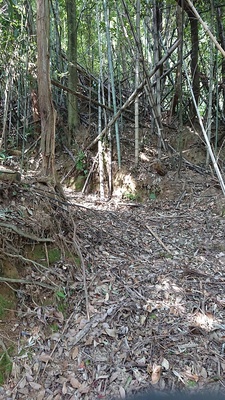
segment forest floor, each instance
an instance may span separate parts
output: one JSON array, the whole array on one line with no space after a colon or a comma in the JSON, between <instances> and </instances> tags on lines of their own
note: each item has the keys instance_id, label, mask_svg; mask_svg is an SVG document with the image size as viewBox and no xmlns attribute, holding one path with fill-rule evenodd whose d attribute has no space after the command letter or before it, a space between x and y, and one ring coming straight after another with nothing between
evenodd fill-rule
<instances>
[{"instance_id":1,"label":"forest floor","mask_svg":"<svg viewBox=\"0 0 225 400\"><path fill-rule=\"evenodd\" d=\"M147 390L156 392L182 390L194 393L203 389L225 392L225 291L225 202L215 176L201 168L183 163L179 178L177 174L177 165L165 156L163 174L155 162L155 149L143 147L139 168L133 169L133 156L129 150L129 145L124 146L125 167L116 173L115 192L109 201L100 200L98 193L81 194L65 187L66 201L61 201L36 183L32 178L25 177L20 183L1 183L1 210L0 217L1 239L1 264L11 270L11 278L23 280L11 288L15 293L15 305L0 322L1 372L3 356L9 364L10 373L0 388L0 399L35 399L39 400L76 399L107 399L124 398L126 394ZM14 284L8 279L7 283L1 283L1 292ZM135 192L135 182L140 192ZM35 259L32 253L39 254ZM125 185L121 190L121 181Z\"/></svg>"}]
</instances>

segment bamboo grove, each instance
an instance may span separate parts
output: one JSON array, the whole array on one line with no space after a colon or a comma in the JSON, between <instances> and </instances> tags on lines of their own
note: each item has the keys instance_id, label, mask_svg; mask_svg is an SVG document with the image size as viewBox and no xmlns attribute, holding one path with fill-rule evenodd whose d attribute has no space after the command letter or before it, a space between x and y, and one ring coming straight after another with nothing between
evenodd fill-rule
<instances>
[{"instance_id":1,"label":"bamboo grove","mask_svg":"<svg viewBox=\"0 0 225 400\"><path fill-rule=\"evenodd\" d=\"M76 136L82 124L90 133L89 148L97 141L100 155L106 137L109 148L112 140L116 143L118 165L122 163L120 145L124 125L128 122L134 125L135 152L134 163L138 165L139 149L139 128L144 120L149 123L149 137L153 134L158 135L158 154L167 147L164 137L164 119L169 124L175 123L180 134L185 123L194 124L197 119L202 125L204 139L209 145L208 163L211 159L216 165L215 156L219 150L218 130L225 125L225 8L222 0L198 1L193 4L188 0L118 0L87 1L83 0L58 0L16 1L8 0L0 3L0 19L1 51L0 55L1 99L0 111L1 119L0 154L7 153L8 148L20 148L23 152L41 137L41 146L45 173L54 175L54 154L56 144L65 144L69 150L76 141ZM216 130L212 153L210 144L212 123ZM225 193L221 177L221 184Z\"/></svg>"}]
</instances>

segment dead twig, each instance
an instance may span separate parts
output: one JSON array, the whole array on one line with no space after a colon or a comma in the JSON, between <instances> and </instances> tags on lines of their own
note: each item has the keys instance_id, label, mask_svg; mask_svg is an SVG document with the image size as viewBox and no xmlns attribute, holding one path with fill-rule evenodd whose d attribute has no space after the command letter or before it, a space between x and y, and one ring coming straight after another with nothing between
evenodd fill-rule
<instances>
[{"instance_id":1,"label":"dead twig","mask_svg":"<svg viewBox=\"0 0 225 400\"><path fill-rule=\"evenodd\" d=\"M71 219L73 224L74 231L73 232L73 244L76 251L79 257L80 258L83 275L83 281L85 297L86 309L87 316L88 320L90 319L89 306L88 295L86 277L86 270L85 268L83 256L81 252L79 244L76 237L76 225L71 215Z\"/></svg>"},{"instance_id":2,"label":"dead twig","mask_svg":"<svg viewBox=\"0 0 225 400\"><path fill-rule=\"evenodd\" d=\"M164 249L170 254L172 254L172 253L169 249L162 241L156 233L147 225L146 226L147 228L150 232L155 238Z\"/></svg>"},{"instance_id":3,"label":"dead twig","mask_svg":"<svg viewBox=\"0 0 225 400\"><path fill-rule=\"evenodd\" d=\"M30 281L23 279L16 279L12 278L0 277L0 282L11 283L29 284L30 285L38 285L45 288L55 291L58 286L56 284L55 287L54 287L38 281Z\"/></svg>"},{"instance_id":4,"label":"dead twig","mask_svg":"<svg viewBox=\"0 0 225 400\"><path fill-rule=\"evenodd\" d=\"M50 270L50 266L48 267L44 266L44 265L37 262L31 259L23 257L22 255L18 254L13 254L2 251L3 254L8 257L15 258L21 260L27 264L32 264L42 275L43 273L42 269L45 272L49 272ZM58 272L53 269L55 268L51 268L51 275L53 275L57 276L57 278L64 281L62 277L58 274ZM46 279L48 279L54 286L54 283L49 277L45 275Z\"/></svg>"},{"instance_id":5,"label":"dead twig","mask_svg":"<svg viewBox=\"0 0 225 400\"><path fill-rule=\"evenodd\" d=\"M94 158L92 165L90 169L87 177L83 187L82 190L82 194L84 194L86 190L88 183L93 172L96 164L98 162L98 158L99 154L98 152Z\"/></svg>"}]
</instances>

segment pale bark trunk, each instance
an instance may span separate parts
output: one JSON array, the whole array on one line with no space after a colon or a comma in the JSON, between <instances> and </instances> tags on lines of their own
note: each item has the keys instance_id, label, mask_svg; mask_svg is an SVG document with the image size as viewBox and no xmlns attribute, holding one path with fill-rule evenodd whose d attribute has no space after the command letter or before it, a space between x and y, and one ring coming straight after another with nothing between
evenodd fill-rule
<instances>
[{"instance_id":1,"label":"pale bark trunk","mask_svg":"<svg viewBox=\"0 0 225 400\"><path fill-rule=\"evenodd\" d=\"M37 0L37 36L38 58L37 66L38 70L38 89L39 103L41 122L41 148L43 159L42 167L44 175L51 175L55 180L55 134L56 112L53 105L51 92L50 73L50 64L49 41L50 15L49 12L49 0Z\"/></svg>"},{"instance_id":2,"label":"pale bark trunk","mask_svg":"<svg viewBox=\"0 0 225 400\"><path fill-rule=\"evenodd\" d=\"M138 165L139 157L139 98L138 95L135 99L135 163L136 167ZM137 45L136 50L136 55L135 76L135 88L137 88L139 84L140 63L139 59L140 60L139 48ZM136 33L138 42L140 43L140 0L137 0L136 5Z\"/></svg>"},{"instance_id":3,"label":"pale bark trunk","mask_svg":"<svg viewBox=\"0 0 225 400\"><path fill-rule=\"evenodd\" d=\"M66 0L67 17L67 21L68 27L67 26L68 34L68 73L69 71L68 80L68 87L74 91L77 91L78 76L77 69L77 23L76 0ZM78 115L78 110L77 97L72 94L73 93L68 93L68 126L69 130L67 140L69 147L73 139L75 138L77 129L79 124Z\"/></svg>"}]
</instances>

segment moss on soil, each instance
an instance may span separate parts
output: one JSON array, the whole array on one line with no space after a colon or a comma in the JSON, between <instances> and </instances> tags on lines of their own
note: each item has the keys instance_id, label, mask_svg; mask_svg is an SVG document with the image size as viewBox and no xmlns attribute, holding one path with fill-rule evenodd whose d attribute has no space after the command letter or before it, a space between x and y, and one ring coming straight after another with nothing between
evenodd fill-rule
<instances>
[{"instance_id":1,"label":"moss on soil","mask_svg":"<svg viewBox=\"0 0 225 400\"><path fill-rule=\"evenodd\" d=\"M81 191L82 191L86 178L84 175L78 175L78 176L74 178L74 177L69 180L68 185L71 188L78 192Z\"/></svg>"},{"instance_id":2,"label":"moss on soil","mask_svg":"<svg viewBox=\"0 0 225 400\"><path fill-rule=\"evenodd\" d=\"M9 356L6 352L0 352L0 386L3 384L10 374L12 370L12 362ZM10 351L9 349L8 351Z\"/></svg>"},{"instance_id":3,"label":"moss on soil","mask_svg":"<svg viewBox=\"0 0 225 400\"><path fill-rule=\"evenodd\" d=\"M44 246L45 245L39 244L34 246L26 248L26 257L43 265L46 266L53 264L61 260L61 250L58 248L54 246L55 247L48 246L47 249L47 256L46 254L46 250Z\"/></svg>"},{"instance_id":4,"label":"moss on soil","mask_svg":"<svg viewBox=\"0 0 225 400\"><path fill-rule=\"evenodd\" d=\"M10 290L7 286L3 285L1 285L0 304L0 319L4 320L11 319L12 317L12 312L15 310L16 306L16 299L13 291Z\"/></svg>"}]
</instances>

